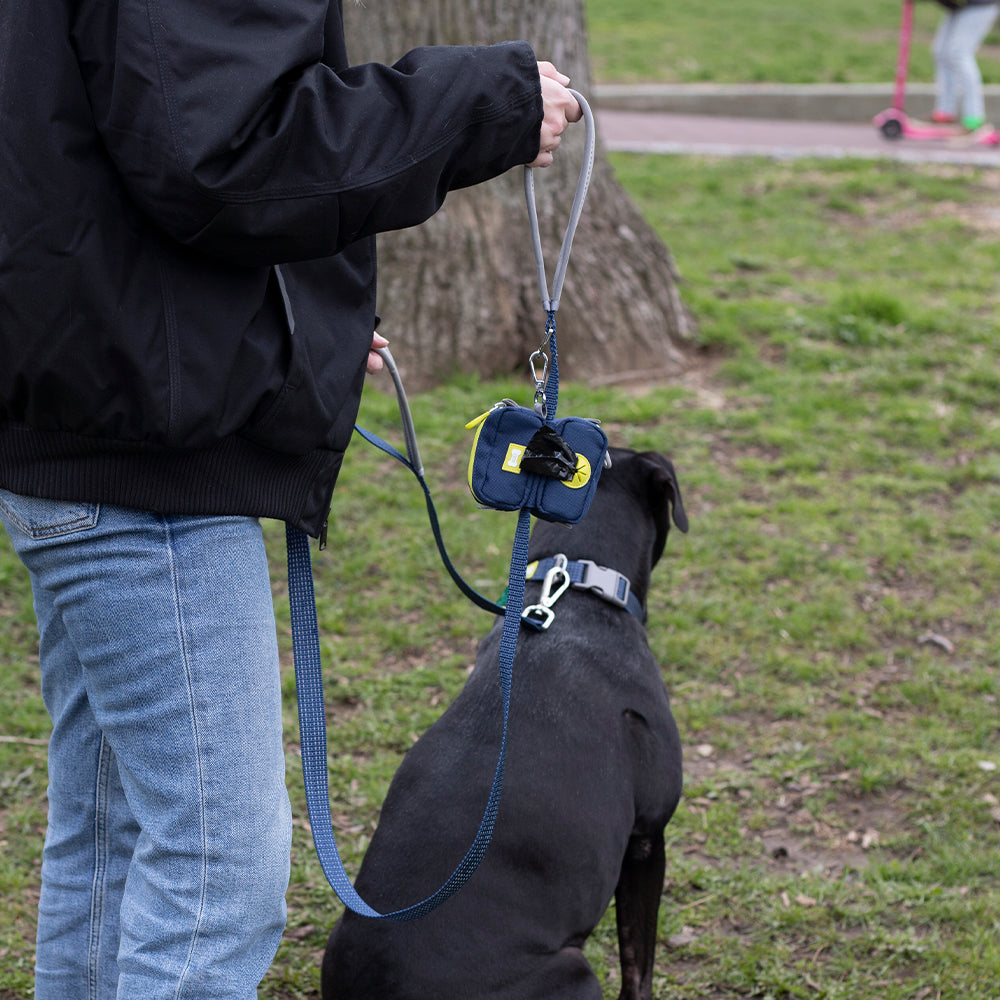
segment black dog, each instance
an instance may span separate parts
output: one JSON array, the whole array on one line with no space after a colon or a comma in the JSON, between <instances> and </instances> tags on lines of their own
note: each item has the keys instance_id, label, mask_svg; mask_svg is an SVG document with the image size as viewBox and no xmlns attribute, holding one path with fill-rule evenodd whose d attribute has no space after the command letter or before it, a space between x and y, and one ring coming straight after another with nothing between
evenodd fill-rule
<instances>
[{"instance_id":1,"label":"black dog","mask_svg":"<svg viewBox=\"0 0 1000 1000\"><path fill-rule=\"evenodd\" d=\"M538 521L532 534L531 560L559 555L613 569L630 581L633 613L581 588L568 589L551 608L554 618L546 631L522 628L515 660L504 788L492 843L470 882L436 911L410 923L375 921L346 912L329 937L322 968L322 996L332 1000L601 1000L601 987L581 949L615 894L622 975L621 1000L650 1000L658 911L665 866L663 831L681 795L681 747L660 670L648 647L643 622L650 575L665 546L671 516L683 532L688 525L672 463L658 453L611 449L612 467L603 472L589 514L573 529ZM407 753L391 783L378 826L356 880L359 893L383 913L424 899L443 883L475 837L495 768L501 722L498 674L499 621L481 645L475 668L456 701ZM539 584L527 583L525 604L538 600ZM609 591L621 597L614 574L605 574Z\"/></svg>"}]
</instances>

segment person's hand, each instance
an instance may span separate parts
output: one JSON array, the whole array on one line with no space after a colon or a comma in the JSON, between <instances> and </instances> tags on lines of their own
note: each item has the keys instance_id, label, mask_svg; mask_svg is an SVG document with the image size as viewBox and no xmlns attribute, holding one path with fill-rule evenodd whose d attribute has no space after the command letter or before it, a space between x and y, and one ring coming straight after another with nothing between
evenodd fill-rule
<instances>
[{"instance_id":1,"label":"person's hand","mask_svg":"<svg viewBox=\"0 0 1000 1000\"><path fill-rule=\"evenodd\" d=\"M387 347L389 341L376 332L373 335L372 344L368 355L367 366L367 370L368 374L374 374L381 371L384 366L384 361L380 355L376 353L377 349Z\"/></svg>"},{"instance_id":2,"label":"person's hand","mask_svg":"<svg viewBox=\"0 0 1000 1000\"><path fill-rule=\"evenodd\" d=\"M543 107L543 119L540 132L540 141L538 157L527 165L534 167L546 167L552 164L555 152L561 141L561 135L569 123L580 121L582 112L577 101L567 89L570 80L549 62L538 62L541 84Z\"/></svg>"}]
</instances>

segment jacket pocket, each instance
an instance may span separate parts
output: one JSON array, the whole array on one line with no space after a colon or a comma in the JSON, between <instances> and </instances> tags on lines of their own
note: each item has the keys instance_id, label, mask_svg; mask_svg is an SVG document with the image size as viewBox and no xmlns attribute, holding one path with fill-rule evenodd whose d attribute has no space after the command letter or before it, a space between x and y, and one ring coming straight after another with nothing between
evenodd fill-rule
<instances>
[{"instance_id":1,"label":"jacket pocket","mask_svg":"<svg viewBox=\"0 0 1000 1000\"><path fill-rule=\"evenodd\" d=\"M258 407L240 433L251 442L298 457L317 449L344 450L349 443L365 376L365 365L375 326L374 240L357 243L332 260L295 262L274 269L275 313L280 309L288 353L282 364L282 382L265 406Z\"/></svg>"}]
</instances>

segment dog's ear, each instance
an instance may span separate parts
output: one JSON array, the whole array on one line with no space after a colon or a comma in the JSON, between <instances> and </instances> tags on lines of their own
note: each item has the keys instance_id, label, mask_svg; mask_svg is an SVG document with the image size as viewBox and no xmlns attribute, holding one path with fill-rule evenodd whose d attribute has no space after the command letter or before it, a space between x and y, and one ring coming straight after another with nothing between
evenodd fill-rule
<instances>
[{"instance_id":1,"label":"dog's ear","mask_svg":"<svg viewBox=\"0 0 1000 1000\"><path fill-rule=\"evenodd\" d=\"M689 527L675 470L671 461L659 452L643 452L636 457L649 472L650 482L650 497L657 533L653 551L653 566L657 563L663 552L670 526L671 511L674 523L681 532L687 533Z\"/></svg>"}]
</instances>

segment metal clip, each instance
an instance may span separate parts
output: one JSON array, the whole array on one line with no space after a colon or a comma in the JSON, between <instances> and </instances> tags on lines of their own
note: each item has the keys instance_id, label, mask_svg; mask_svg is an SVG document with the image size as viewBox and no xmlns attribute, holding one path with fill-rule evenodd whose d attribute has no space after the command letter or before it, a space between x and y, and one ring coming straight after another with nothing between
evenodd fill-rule
<instances>
[{"instance_id":1,"label":"metal clip","mask_svg":"<svg viewBox=\"0 0 1000 1000\"><path fill-rule=\"evenodd\" d=\"M546 420L548 416L547 407L547 398L544 390L540 388L536 388L533 406L534 410L542 420Z\"/></svg>"},{"instance_id":2,"label":"metal clip","mask_svg":"<svg viewBox=\"0 0 1000 1000\"><path fill-rule=\"evenodd\" d=\"M555 557L555 564L549 569L544 578L539 603L525 608L522 613L522 617L529 619L539 626L543 630L548 629L555 617L552 607L562 595L571 585L571 579L567 569L567 560L565 555L560 554Z\"/></svg>"},{"instance_id":3,"label":"metal clip","mask_svg":"<svg viewBox=\"0 0 1000 1000\"><path fill-rule=\"evenodd\" d=\"M544 344L529 356L529 362L533 379L535 383L534 410L545 420L547 416L547 405L545 389L549 366L549 356L544 352ZM542 367L541 374L539 375L537 365L540 360Z\"/></svg>"},{"instance_id":4,"label":"metal clip","mask_svg":"<svg viewBox=\"0 0 1000 1000\"><path fill-rule=\"evenodd\" d=\"M547 378L549 365L549 357L545 351L545 344L542 344L539 348L532 353L529 358L529 362L533 379L538 388L544 386ZM541 375L538 372L537 367L539 360L542 365Z\"/></svg>"}]
</instances>

